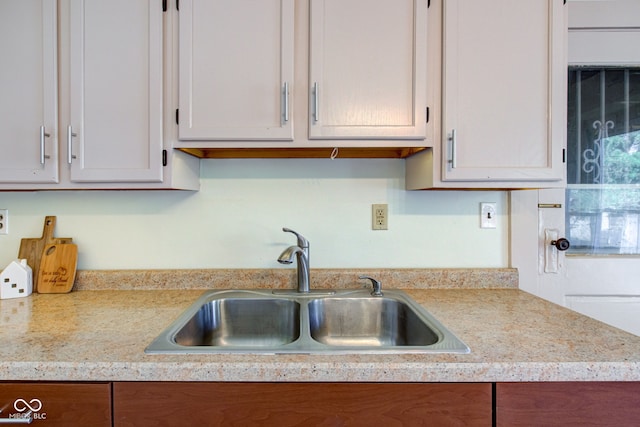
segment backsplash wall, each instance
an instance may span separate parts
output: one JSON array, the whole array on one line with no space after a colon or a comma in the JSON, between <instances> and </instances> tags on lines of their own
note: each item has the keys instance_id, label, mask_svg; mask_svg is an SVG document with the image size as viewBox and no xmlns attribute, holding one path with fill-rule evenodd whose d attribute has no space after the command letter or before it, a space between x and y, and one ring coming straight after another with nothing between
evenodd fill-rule
<instances>
[{"instance_id":1,"label":"backsplash wall","mask_svg":"<svg viewBox=\"0 0 640 427\"><path fill-rule=\"evenodd\" d=\"M92 191L0 192L0 208L9 209L9 235L0 235L0 269L16 258L21 238L41 236L44 215L57 215L56 237L73 237L79 248L78 269L270 268L294 268L277 264L276 259L282 250L296 241L293 234L281 232L282 227L289 227L305 235L310 241L311 268L387 267L392 268L508 267L508 235L507 194L503 191L439 191L409 192L404 190L404 161L395 159L216 159L201 161L201 188L199 192L169 191ZM389 207L389 231L371 231L371 207L372 203L387 203ZM479 225L479 202L497 202L498 228L482 230Z\"/></svg>"}]
</instances>

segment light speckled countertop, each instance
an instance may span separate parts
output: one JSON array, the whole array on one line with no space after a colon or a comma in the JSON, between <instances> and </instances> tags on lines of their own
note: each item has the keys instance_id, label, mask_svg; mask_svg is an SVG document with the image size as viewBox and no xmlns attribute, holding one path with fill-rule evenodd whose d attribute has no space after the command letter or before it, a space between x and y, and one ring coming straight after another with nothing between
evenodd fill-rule
<instances>
[{"instance_id":1,"label":"light speckled countertop","mask_svg":"<svg viewBox=\"0 0 640 427\"><path fill-rule=\"evenodd\" d=\"M38 294L25 298L0 301L0 380L139 381L377 381L420 382L559 381L640 381L640 338L611 327L518 290L513 286L512 277L518 273L507 269L490 272L475 287L466 282L464 270L456 270L452 281L435 290L421 270L406 270L415 280L403 289L471 347L471 354L383 355L311 355L297 354L275 355L147 355L143 349L202 293L204 289L188 289L189 276L166 272L183 284L175 287L165 282L165 290L145 289L138 279L137 286L123 285L122 277L136 273L119 272L120 285L110 291L98 283L105 278L99 273L87 273L79 281L78 290L69 294L47 295ZM207 286L224 288L227 280L214 280ZM387 287L400 284L388 270ZM350 279L343 285L357 287L358 283ZM203 273L190 272L200 283ZM217 278L237 273L215 272ZM477 279L479 271L467 272ZM96 281L93 290L86 280ZM262 272L260 277L270 277L270 273ZM258 272L249 272L252 281Z\"/></svg>"}]
</instances>

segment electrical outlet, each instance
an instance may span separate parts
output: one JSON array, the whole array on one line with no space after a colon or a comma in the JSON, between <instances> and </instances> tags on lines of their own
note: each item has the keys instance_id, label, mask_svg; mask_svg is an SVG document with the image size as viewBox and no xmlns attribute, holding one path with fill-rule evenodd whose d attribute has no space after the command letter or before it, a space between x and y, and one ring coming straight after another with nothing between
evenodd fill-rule
<instances>
[{"instance_id":1,"label":"electrical outlet","mask_svg":"<svg viewBox=\"0 0 640 427\"><path fill-rule=\"evenodd\" d=\"M8 234L8 210L6 209L0 209L0 234Z\"/></svg>"},{"instance_id":2,"label":"electrical outlet","mask_svg":"<svg viewBox=\"0 0 640 427\"><path fill-rule=\"evenodd\" d=\"M497 222L496 203L487 203L485 202L480 204L480 228L497 228Z\"/></svg>"},{"instance_id":3,"label":"electrical outlet","mask_svg":"<svg viewBox=\"0 0 640 427\"><path fill-rule=\"evenodd\" d=\"M372 230L388 230L388 204L372 204Z\"/></svg>"}]
</instances>

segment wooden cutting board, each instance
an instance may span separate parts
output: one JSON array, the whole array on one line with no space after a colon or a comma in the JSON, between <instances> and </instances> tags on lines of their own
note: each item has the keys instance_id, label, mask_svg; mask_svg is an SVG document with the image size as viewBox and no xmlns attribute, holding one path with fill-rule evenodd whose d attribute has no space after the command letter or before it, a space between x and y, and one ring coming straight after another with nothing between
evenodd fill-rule
<instances>
[{"instance_id":1,"label":"wooden cutting board","mask_svg":"<svg viewBox=\"0 0 640 427\"><path fill-rule=\"evenodd\" d=\"M43 251L40 264L38 271L38 293L67 293L71 291L75 280L78 254L77 245L68 243L56 243L46 245Z\"/></svg>"},{"instance_id":2,"label":"wooden cutting board","mask_svg":"<svg viewBox=\"0 0 640 427\"><path fill-rule=\"evenodd\" d=\"M20 245L18 259L26 259L29 266L31 267L33 275L33 292L37 292L38 284L38 271L40 264L43 251L46 245L53 243L72 243L72 238L55 238L53 237L56 221L56 216L46 216L44 221L43 234L41 238L23 238Z\"/></svg>"}]
</instances>

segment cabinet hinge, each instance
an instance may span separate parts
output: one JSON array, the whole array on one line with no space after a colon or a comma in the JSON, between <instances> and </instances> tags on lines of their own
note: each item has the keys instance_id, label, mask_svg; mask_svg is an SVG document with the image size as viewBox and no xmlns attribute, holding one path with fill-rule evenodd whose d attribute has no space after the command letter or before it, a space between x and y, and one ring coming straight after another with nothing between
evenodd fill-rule
<instances>
[{"instance_id":1,"label":"cabinet hinge","mask_svg":"<svg viewBox=\"0 0 640 427\"><path fill-rule=\"evenodd\" d=\"M166 12L167 10L167 0L162 0L162 6L163 12Z\"/></svg>"},{"instance_id":2,"label":"cabinet hinge","mask_svg":"<svg viewBox=\"0 0 640 427\"><path fill-rule=\"evenodd\" d=\"M179 125L179 109L176 109L175 116L175 120L177 125Z\"/></svg>"},{"instance_id":3,"label":"cabinet hinge","mask_svg":"<svg viewBox=\"0 0 640 427\"><path fill-rule=\"evenodd\" d=\"M167 166L167 150L165 149L163 149L162 154L162 166L165 167Z\"/></svg>"},{"instance_id":4,"label":"cabinet hinge","mask_svg":"<svg viewBox=\"0 0 640 427\"><path fill-rule=\"evenodd\" d=\"M566 163L566 149L563 149L562 152L562 163Z\"/></svg>"},{"instance_id":5,"label":"cabinet hinge","mask_svg":"<svg viewBox=\"0 0 640 427\"><path fill-rule=\"evenodd\" d=\"M430 113L429 107L426 107L426 123L429 123Z\"/></svg>"}]
</instances>

